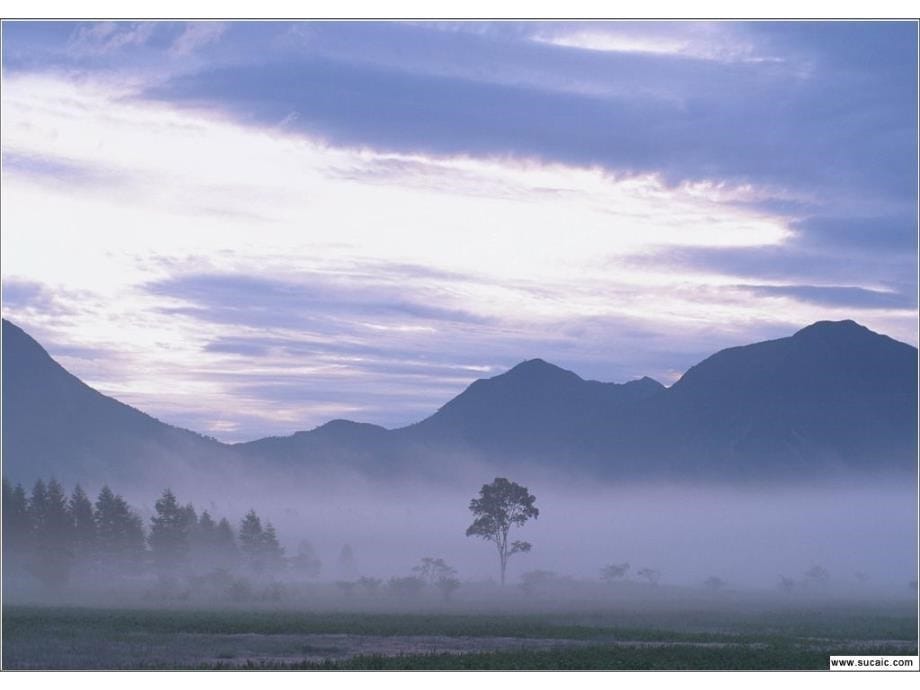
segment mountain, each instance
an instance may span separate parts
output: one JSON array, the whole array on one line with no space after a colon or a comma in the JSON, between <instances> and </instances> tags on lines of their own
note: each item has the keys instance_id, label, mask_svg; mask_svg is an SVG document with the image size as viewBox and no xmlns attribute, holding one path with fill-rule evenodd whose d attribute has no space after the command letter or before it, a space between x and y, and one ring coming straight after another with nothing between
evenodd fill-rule
<instances>
[{"instance_id":1,"label":"mountain","mask_svg":"<svg viewBox=\"0 0 920 690\"><path fill-rule=\"evenodd\" d=\"M492 378L477 380L429 418L395 433L404 440L430 447L449 444L487 455L499 453L524 460L540 456L551 456L558 459L574 457L583 454L593 434L624 416L637 402L656 397L666 390L661 384L648 377L622 384L587 381L573 373L537 358L520 363L505 373Z\"/></svg>"},{"instance_id":2,"label":"mountain","mask_svg":"<svg viewBox=\"0 0 920 690\"><path fill-rule=\"evenodd\" d=\"M540 360L530 360L497 377L477 381L427 420L395 432L404 438L422 444L432 453L463 448L478 457L569 467L596 475L615 477L719 478L740 479L769 476L818 478L826 474L914 469L917 456L917 349L849 321L821 322L806 327L790 337L722 350L690 369L669 389L648 378L620 385L581 380L577 375Z\"/></svg>"},{"instance_id":3,"label":"mountain","mask_svg":"<svg viewBox=\"0 0 920 690\"><path fill-rule=\"evenodd\" d=\"M695 365L669 389L647 377L619 385L588 380L537 358L525 361L499 376L475 381L431 416L411 426L395 430L338 419L311 430L231 446L164 423L91 389L61 367L26 332L3 320L3 472L21 481L52 475L68 482L92 477L96 482L149 478L168 483L173 475L197 468L227 476L241 468L276 471L287 477L296 472L352 471L374 478L420 475L443 479L465 458L500 468L540 465L590 477L697 480L819 477L914 472L917 460L917 349L850 322L818 322L786 338L723 350Z\"/></svg>"},{"instance_id":4,"label":"mountain","mask_svg":"<svg viewBox=\"0 0 920 690\"><path fill-rule=\"evenodd\" d=\"M189 431L168 425L134 408L99 393L65 370L31 337L11 322L2 320L2 454L5 474L26 481L52 476L70 482L92 478L98 482L157 477L167 467L175 467L204 461L222 451L222 444Z\"/></svg>"},{"instance_id":5,"label":"mountain","mask_svg":"<svg viewBox=\"0 0 920 690\"><path fill-rule=\"evenodd\" d=\"M752 471L815 476L825 472L858 468L867 470L916 467L917 452L917 349L872 331L852 321L824 322L812 324L789 337L720 351L688 370L653 406L638 409L632 425L631 439L634 449L641 449L645 457L681 474L716 472L731 476Z\"/></svg>"},{"instance_id":6,"label":"mountain","mask_svg":"<svg viewBox=\"0 0 920 690\"><path fill-rule=\"evenodd\" d=\"M241 455L255 461L266 458L289 467L301 465L306 461L320 464L329 460L341 467L346 467L370 476L387 475L399 459L392 432L380 426L337 419L309 431L302 431L286 437L269 437L246 443L235 444L234 449Z\"/></svg>"}]
</instances>

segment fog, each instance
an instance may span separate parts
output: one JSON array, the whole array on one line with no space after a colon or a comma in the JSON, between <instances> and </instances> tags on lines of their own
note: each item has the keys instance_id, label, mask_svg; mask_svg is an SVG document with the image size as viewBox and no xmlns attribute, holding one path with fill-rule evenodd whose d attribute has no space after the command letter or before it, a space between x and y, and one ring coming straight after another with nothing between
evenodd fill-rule
<instances>
[{"instance_id":1,"label":"fog","mask_svg":"<svg viewBox=\"0 0 920 690\"><path fill-rule=\"evenodd\" d=\"M494 543L464 534L473 519L468 506L483 485L502 475L527 487L536 498L539 517L511 530L511 538L530 541L533 550L510 557L506 590L521 596L529 591L523 581L555 582L552 592L587 592L586 587L601 587L601 569L611 564L630 564L626 575L612 585L653 588L639 573L644 569L658 571L658 592L670 587L704 591L704 582L717 577L720 592L766 592L776 596L893 597L908 599L917 595L908 583L917 578L917 494L915 477L814 484L788 482L756 485L654 483L605 483L549 471L518 468L491 469L471 462L452 464L450 478L392 476L372 478L347 472L298 470L243 472L238 468L218 476L188 472L177 481L159 481L147 486L113 486L139 515L149 535L155 502L168 485L182 506L192 502L199 515L206 510L216 521L225 516L237 531L244 515L253 508L265 523L271 522L288 559L284 565L261 573L238 572L258 582L342 583L363 577L380 579L384 590L390 578L413 576L422 558L437 558L454 568L461 586L451 598L462 600L481 587L498 586L499 560ZM322 565L308 576L290 565L306 541ZM75 580L56 595L79 600L81 584ZM9 601L16 601L18 591L7 570L4 588ZM342 593L329 585L324 596L342 601ZM83 486L92 499L101 487L86 481ZM44 597L39 589L26 586L27 598ZM353 556L346 564L340 555L346 545ZM174 574L180 579L192 573L177 567Z\"/></svg>"},{"instance_id":2,"label":"fog","mask_svg":"<svg viewBox=\"0 0 920 690\"><path fill-rule=\"evenodd\" d=\"M582 579L599 579L601 567L611 563L631 563L631 577L644 566L660 571L662 584L697 586L712 575L737 588L775 588L781 576L799 578L816 564L830 572L829 584L842 589L904 590L917 573L917 498L914 486L790 487L753 488L631 485L615 486L582 485L551 477L509 476L535 494L540 517L512 530L513 538L531 542L534 550L510 558L509 581L514 582L525 571L545 570ZM472 519L467 505L493 476L448 487L422 483L381 489L366 485L339 486L333 491L298 489L261 501L256 496L228 498L227 514L240 514L250 502L272 519L284 544L292 551L300 539L310 539L324 565L322 577L335 578L335 559L343 544L351 545L358 574L381 577L404 575L424 556L443 558L457 569L462 580L497 579L498 560L493 544L464 534Z\"/></svg>"}]
</instances>

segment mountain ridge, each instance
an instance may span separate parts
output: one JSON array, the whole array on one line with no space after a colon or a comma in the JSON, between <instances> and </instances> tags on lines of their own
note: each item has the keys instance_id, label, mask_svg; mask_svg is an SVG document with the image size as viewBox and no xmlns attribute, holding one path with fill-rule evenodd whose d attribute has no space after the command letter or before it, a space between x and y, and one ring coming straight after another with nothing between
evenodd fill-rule
<instances>
[{"instance_id":1,"label":"mountain ridge","mask_svg":"<svg viewBox=\"0 0 920 690\"><path fill-rule=\"evenodd\" d=\"M703 476L835 471L916 466L916 349L851 321L818 321L787 337L719 350L687 370L670 388L646 377L620 384L592 381L538 358L529 359L494 377L473 381L467 388L420 422L396 429L338 419L308 430L231 445L163 422L92 389L59 365L30 335L3 319L4 468L16 474L92 474L106 477L163 474L193 464L236 462L290 468L345 467L374 477L422 468L438 474L437 457L471 457L508 464L558 466L590 475Z\"/></svg>"}]
</instances>

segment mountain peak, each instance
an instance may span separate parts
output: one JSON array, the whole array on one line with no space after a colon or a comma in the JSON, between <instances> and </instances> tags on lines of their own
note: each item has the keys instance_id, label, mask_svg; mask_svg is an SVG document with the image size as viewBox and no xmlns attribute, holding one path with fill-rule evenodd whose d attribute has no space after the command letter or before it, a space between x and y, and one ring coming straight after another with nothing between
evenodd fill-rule
<instances>
[{"instance_id":1,"label":"mountain peak","mask_svg":"<svg viewBox=\"0 0 920 690\"><path fill-rule=\"evenodd\" d=\"M822 320L805 327L795 333L793 337L807 337L815 335L823 335L844 336L852 334L857 334L861 335L870 334L874 334L874 332L853 320L847 319L848 320L834 321Z\"/></svg>"},{"instance_id":2,"label":"mountain peak","mask_svg":"<svg viewBox=\"0 0 920 690\"><path fill-rule=\"evenodd\" d=\"M377 425L343 419L335 419L319 426L308 432L299 432L302 433L316 433L328 435L336 435L356 433L374 433L387 430L385 428Z\"/></svg>"},{"instance_id":3,"label":"mountain peak","mask_svg":"<svg viewBox=\"0 0 920 690\"><path fill-rule=\"evenodd\" d=\"M529 379L550 377L572 379L570 378L580 379L577 374L557 366L539 358L526 360L521 362L503 374L499 375L493 378L502 378L507 377L512 379L519 378L525 378Z\"/></svg>"},{"instance_id":4,"label":"mountain peak","mask_svg":"<svg viewBox=\"0 0 920 690\"><path fill-rule=\"evenodd\" d=\"M873 332L853 321L819 321L789 337L722 350L693 367L669 389L647 377L621 384L590 381L541 359L527 359L505 373L477 381L426 420L396 431L340 419L291 437L262 439L227 450L220 444L164 424L87 386L61 367L22 329L3 319L3 447L4 469L21 482L50 474L66 480L111 477L166 481L187 464L220 468L239 457L315 467L349 466L374 475L426 468L438 473L438 458L470 453L485 462L510 463L545 462L577 472L695 477L766 473L816 476L825 469L885 471L916 468L917 348Z\"/></svg>"},{"instance_id":5,"label":"mountain peak","mask_svg":"<svg viewBox=\"0 0 920 690\"><path fill-rule=\"evenodd\" d=\"M546 369L560 369L540 358L534 358L532 359L524 360L510 369L509 372L517 370L524 371Z\"/></svg>"}]
</instances>

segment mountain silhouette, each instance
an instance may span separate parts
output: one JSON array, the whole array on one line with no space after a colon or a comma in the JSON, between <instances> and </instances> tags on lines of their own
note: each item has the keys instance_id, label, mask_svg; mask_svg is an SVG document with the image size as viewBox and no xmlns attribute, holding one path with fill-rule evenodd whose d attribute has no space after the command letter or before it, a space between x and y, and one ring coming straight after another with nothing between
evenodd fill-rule
<instances>
[{"instance_id":1,"label":"mountain silhouette","mask_svg":"<svg viewBox=\"0 0 920 690\"><path fill-rule=\"evenodd\" d=\"M688 370L652 408L638 411L632 435L650 460L681 462L731 474L747 471L746 465L761 464L776 472L812 474L848 467L885 469L894 466L910 468L916 464L917 400L917 349L872 331L852 321L820 322L802 329L793 336L720 351Z\"/></svg>"},{"instance_id":2,"label":"mountain silhouette","mask_svg":"<svg viewBox=\"0 0 920 690\"><path fill-rule=\"evenodd\" d=\"M3 456L5 473L23 482L50 475L69 481L155 478L168 483L170 474L194 467L227 469L240 460L244 467L271 468L281 471L343 469L378 478L421 474L437 478L458 458L469 457L488 464L540 465L586 476L683 480L800 478L914 471L917 463L917 349L849 321L815 323L785 338L722 350L698 363L668 389L648 377L622 384L593 382L538 358L525 361L499 376L475 381L427 419L397 430L337 419L310 431L230 445L161 422L90 388L57 364L40 345L17 326L3 320Z\"/></svg>"},{"instance_id":3,"label":"mountain silhouette","mask_svg":"<svg viewBox=\"0 0 920 690\"><path fill-rule=\"evenodd\" d=\"M329 458L340 466L345 466L371 476L387 474L399 458L392 433L380 426L337 419L309 431L302 431L286 437L269 437L246 443L235 444L234 449L242 455L255 461L270 457L272 462L290 466L302 465L305 461L322 462Z\"/></svg>"},{"instance_id":4,"label":"mountain silhouette","mask_svg":"<svg viewBox=\"0 0 920 690\"><path fill-rule=\"evenodd\" d=\"M98 392L65 370L31 337L4 318L2 322L2 453L5 473L26 481L53 476L62 481L85 481L88 477L103 483L159 477L166 467L179 467L219 454L223 447L219 442L187 430L168 425L136 409Z\"/></svg>"},{"instance_id":5,"label":"mountain silhouette","mask_svg":"<svg viewBox=\"0 0 920 690\"><path fill-rule=\"evenodd\" d=\"M654 397L666 389L650 377L620 384L584 380L574 373L537 358L520 363L502 375L476 381L430 417L412 426L395 432L403 438L426 445L459 444L482 453L498 453L525 458L551 453L560 458L581 454L592 434L625 414L639 401Z\"/></svg>"}]
</instances>

